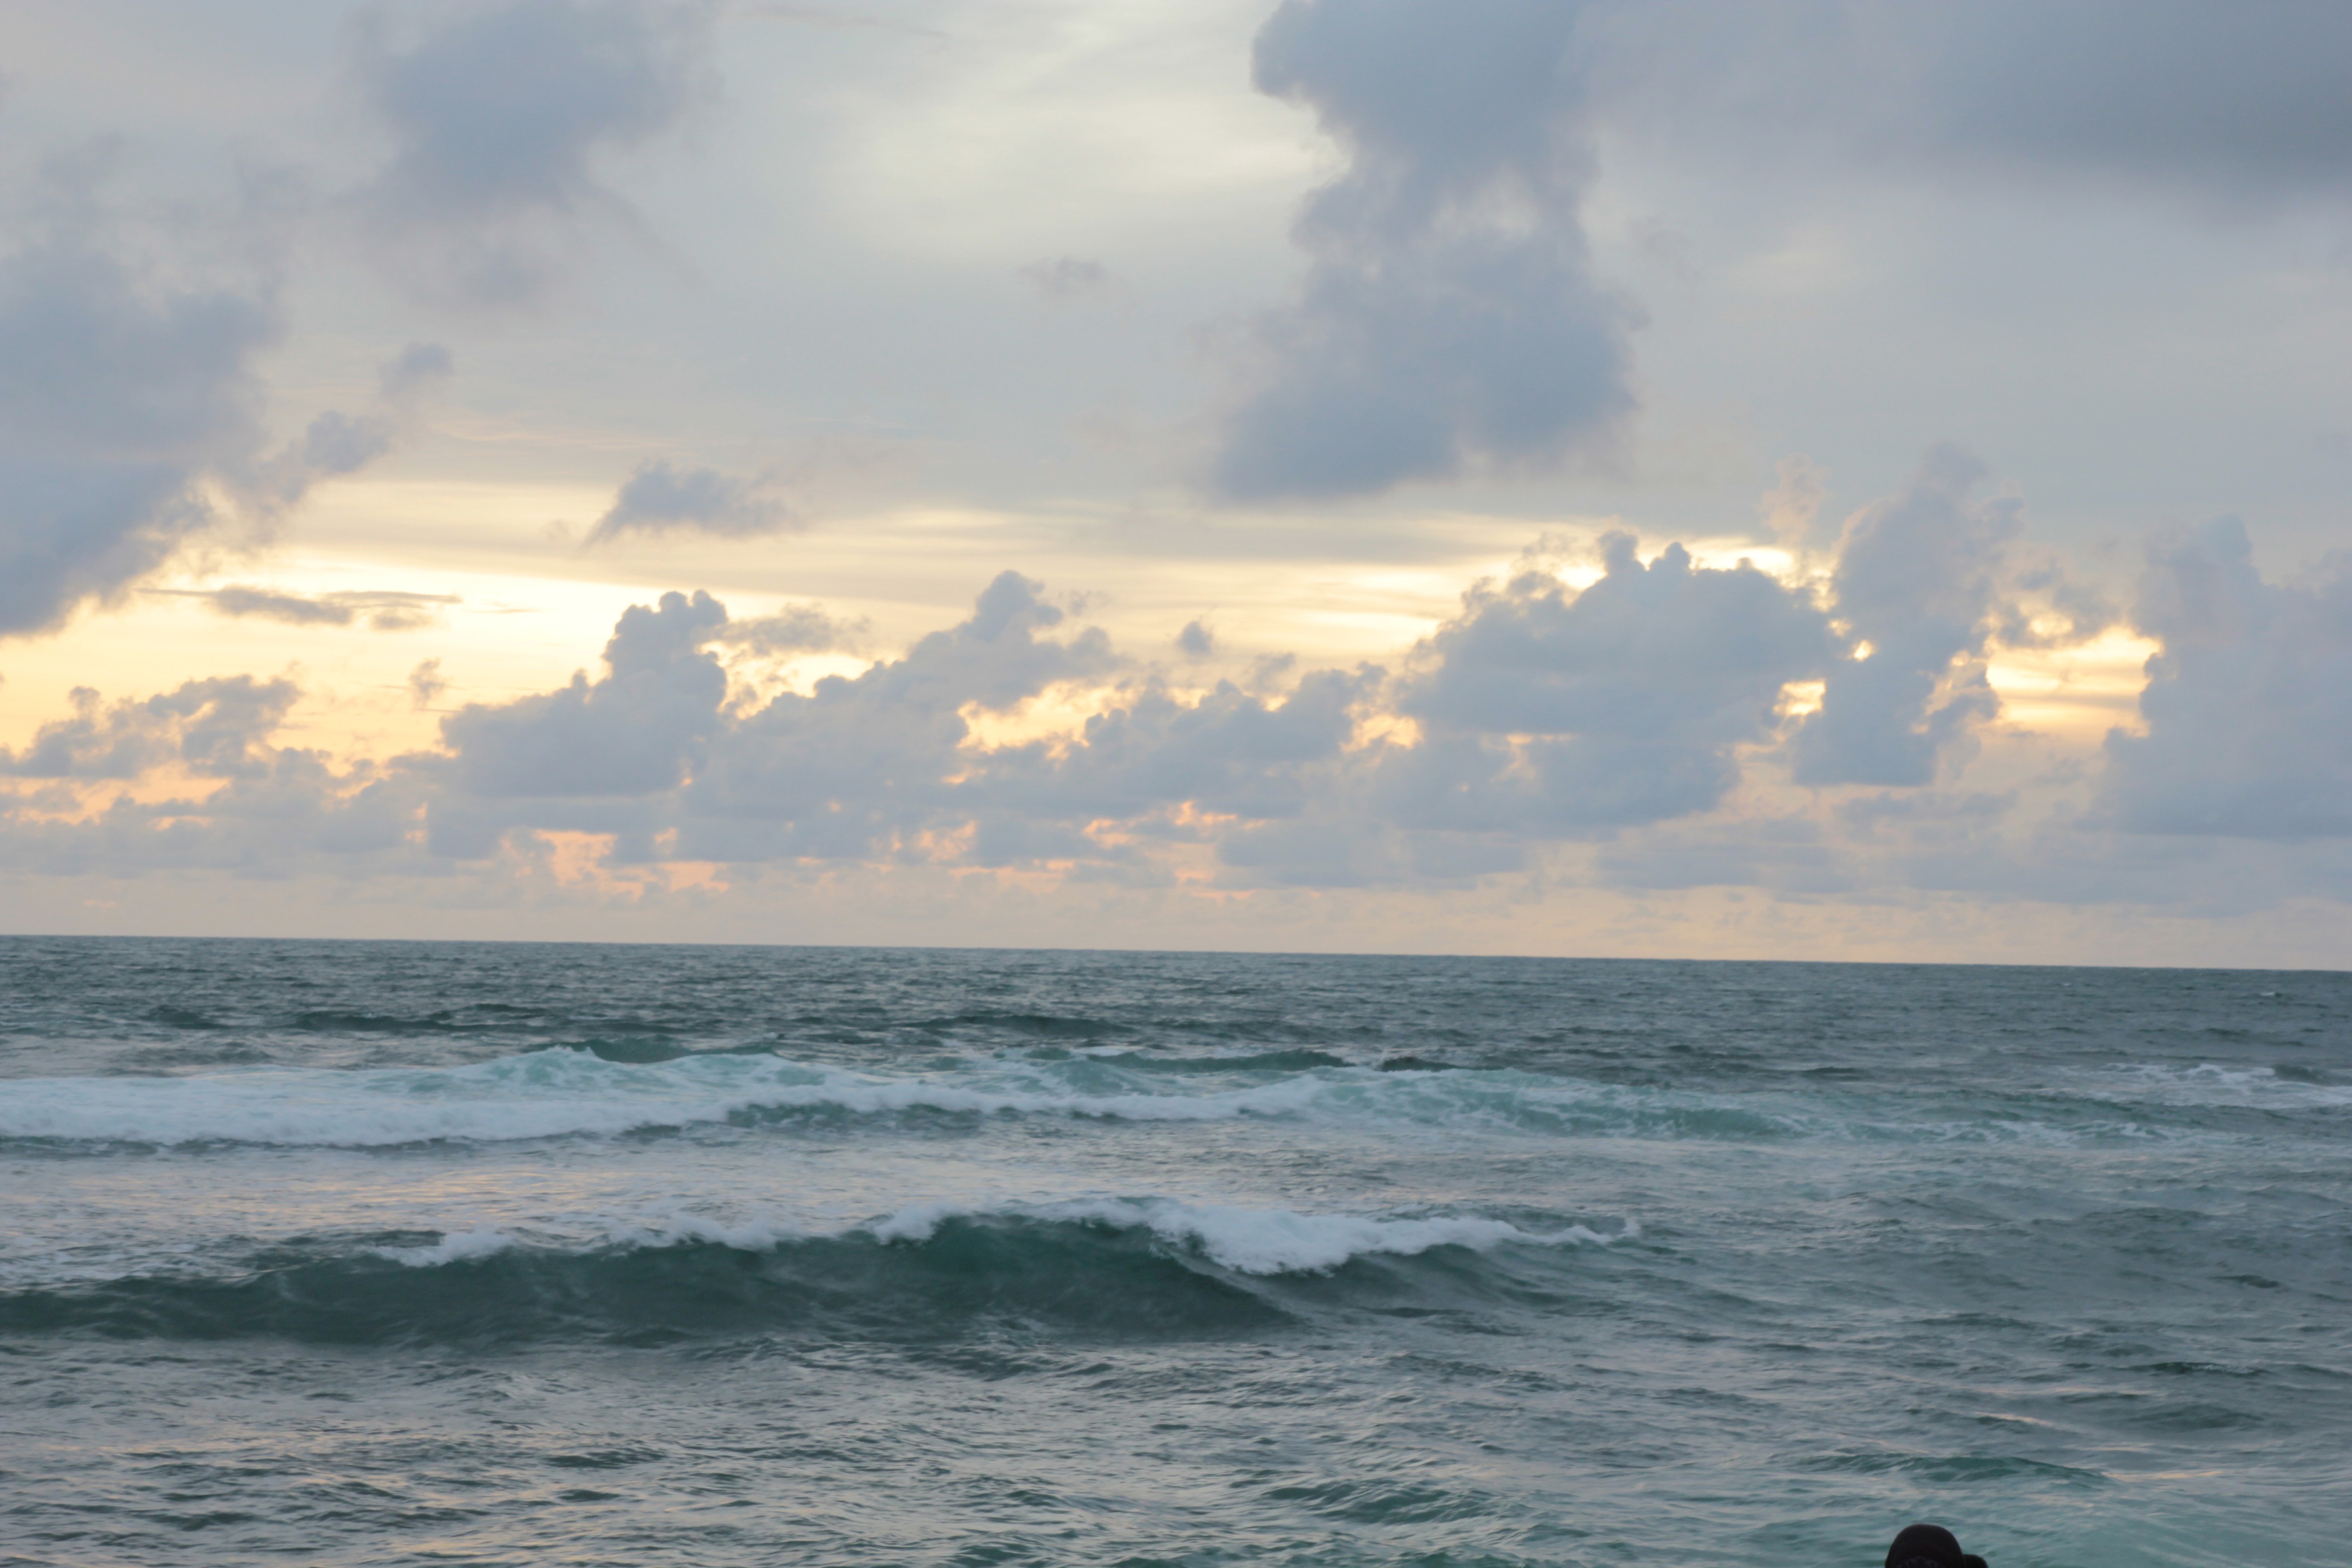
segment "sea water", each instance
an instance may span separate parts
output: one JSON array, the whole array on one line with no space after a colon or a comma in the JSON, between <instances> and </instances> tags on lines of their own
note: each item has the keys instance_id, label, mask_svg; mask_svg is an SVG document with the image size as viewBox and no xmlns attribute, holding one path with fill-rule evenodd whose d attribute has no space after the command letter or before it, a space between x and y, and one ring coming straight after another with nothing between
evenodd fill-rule
<instances>
[{"instance_id":1,"label":"sea water","mask_svg":"<svg viewBox=\"0 0 2352 1568\"><path fill-rule=\"evenodd\" d=\"M1911 1520L1942 1521L1997 1567L2344 1563L2352 1532L2352 977L2344 974L1216 955L12 939L0 964L0 1563L761 1564L1870 1564Z\"/></svg>"}]
</instances>

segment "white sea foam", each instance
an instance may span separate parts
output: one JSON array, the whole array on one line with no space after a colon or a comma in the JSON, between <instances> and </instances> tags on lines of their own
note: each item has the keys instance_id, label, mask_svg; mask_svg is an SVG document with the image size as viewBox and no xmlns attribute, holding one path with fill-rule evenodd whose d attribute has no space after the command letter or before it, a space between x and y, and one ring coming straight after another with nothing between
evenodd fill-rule
<instances>
[{"instance_id":1,"label":"white sea foam","mask_svg":"<svg viewBox=\"0 0 2352 1568\"><path fill-rule=\"evenodd\" d=\"M1884 1123L1872 1107L1825 1095L1711 1093L1572 1080L1514 1071L1382 1072L1332 1065L1272 1075L1238 1068L1228 1077L1172 1076L1101 1060L992 1059L898 1075L801 1063L772 1056L709 1055L652 1064L614 1063L578 1050L551 1049L448 1068L236 1069L176 1078L24 1079L0 1085L0 1136L165 1145L207 1142L367 1147L448 1140L484 1142L606 1135L798 1112L877 1118L923 1113L1181 1123L1263 1118L1340 1122L1364 1121L1518 1134L1718 1140L1783 1139L1879 1142L2073 1142L2085 1131L2004 1118ZM2166 1069L2087 1086L2088 1100L2330 1105L2352 1103L2352 1089L2282 1080L2264 1069Z\"/></svg>"},{"instance_id":2,"label":"white sea foam","mask_svg":"<svg viewBox=\"0 0 2352 1568\"><path fill-rule=\"evenodd\" d=\"M2122 1065L2078 1076L2079 1090L2087 1098L2113 1103L2150 1104L2178 1107L2241 1107L2283 1110L2352 1107L2352 1085L2315 1082L2284 1075L2267 1066L2233 1067L2208 1062L2192 1066L2140 1063Z\"/></svg>"},{"instance_id":3,"label":"white sea foam","mask_svg":"<svg viewBox=\"0 0 2352 1568\"><path fill-rule=\"evenodd\" d=\"M1192 1204L1165 1197L1096 1198L1057 1201L937 1202L909 1205L883 1219L833 1232L810 1232L760 1220L728 1221L686 1212L612 1219L565 1238L535 1230L532 1242L562 1252L616 1247L654 1249L702 1242L759 1252L797 1243L862 1237L887 1244L919 1245L931 1241L950 1221L1006 1219L1148 1230L1165 1243L1192 1248L1221 1267L1249 1275L1326 1272L1365 1255L1414 1256L1444 1246L1485 1251L1505 1244L1548 1247L1610 1245L1640 1237L1639 1224L1629 1216L1614 1235L1580 1225L1531 1230L1508 1222L1477 1215L1367 1216ZM426 1268L496 1255L525 1242L509 1230L485 1226L444 1234L433 1246L372 1248L376 1255L411 1267Z\"/></svg>"},{"instance_id":4,"label":"white sea foam","mask_svg":"<svg viewBox=\"0 0 2352 1568\"><path fill-rule=\"evenodd\" d=\"M444 1234L437 1243L425 1247L403 1248L383 1247L374 1249L379 1256L413 1267L430 1267L495 1255L517 1245L515 1237L495 1228L484 1227L466 1231Z\"/></svg>"},{"instance_id":5,"label":"white sea foam","mask_svg":"<svg viewBox=\"0 0 2352 1568\"><path fill-rule=\"evenodd\" d=\"M1639 1124L1720 1116L1763 1125L1752 1111L1670 1091L1559 1083L1520 1074L1379 1073L1364 1068L1320 1067L1226 1089L1104 1066L1010 1060L903 1076L857 1072L763 1056L710 1055L653 1064L618 1064L584 1053L556 1048L449 1068L238 1069L174 1078L26 1079L11 1081L0 1100L0 1137L178 1144L217 1142L283 1145L382 1146L444 1140L521 1140L706 1123L761 1113L1038 1115L1137 1122L1189 1122L1249 1118L1391 1118L1430 1124L1471 1121L1537 1131L1639 1131Z\"/></svg>"},{"instance_id":6,"label":"white sea foam","mask_svg":"<svg viewBox=\"0 0 2352 1568\"><path fill-rule=\"evenodd\" d=\"M951 1204L915 1205L870 1227L870 1234L884 1241L926 1242L950 1218L1003 1217L1147 1228L1165 1241L1196 1247L1212 1261L1238 1272L1259 1275L1328 1271L1357 1257L1381 1254L1411 1256L1450 1245L1484 1250L1507 1243L1546 1246L1603 1245L1640 1235L1630 1217L1619 1236L1610 1237L1576 1224L1553 1231L1529 1231L1505 1221L1475 1216L1376 1217L1191 1205L1166 1198L1101 1198L1044 1204L1004 1204L979 1207Z\"/></svg>"},{"instance_id":7,"label":"white sea foam","mask_svg":"<svg viewBox=\"0 0 2352 1568\"><path fill-rule=\"evenodd\" d=\"M1335 1085L1312 1074L1219 1093L1081 1093L1057 1088L1035 1069L887 1078L759 1057L713 1056L648 1065L616 1064L574 1050L548 1050L447 1069L255 1069L164 1079L29 1079L12 1081L0 1103L0 1137L123 1142L167 1145L207 1142L299 1145L380 1146L440 1140L520 1140L719 1121L748 1112L833 1110L864 1116L921 1111L977 1114L1036 1113L1133 1121L1194 1121L1297 1114L1326 1100Z\"/></svg>"}]
</instances>

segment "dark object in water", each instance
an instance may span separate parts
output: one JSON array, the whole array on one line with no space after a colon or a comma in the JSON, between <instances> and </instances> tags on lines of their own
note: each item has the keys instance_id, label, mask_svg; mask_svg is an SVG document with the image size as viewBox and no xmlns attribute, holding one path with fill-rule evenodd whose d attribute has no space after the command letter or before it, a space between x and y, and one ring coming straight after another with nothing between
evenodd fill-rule
<instances>
[{"instance_id":1,"label":"dark object in water","mask_svg":"<svg viewBox=\"0 0 2352 1568\"><path fill-rule=\"evenodd\" d=\"M1885 1568L1988 1568L1982 1557L1962 1552L1956 1538L1950 1531L1939 1526L1919 1523L1905 1528L1894 1541L1887 1554Z\"/></svg>"}]
</instances>

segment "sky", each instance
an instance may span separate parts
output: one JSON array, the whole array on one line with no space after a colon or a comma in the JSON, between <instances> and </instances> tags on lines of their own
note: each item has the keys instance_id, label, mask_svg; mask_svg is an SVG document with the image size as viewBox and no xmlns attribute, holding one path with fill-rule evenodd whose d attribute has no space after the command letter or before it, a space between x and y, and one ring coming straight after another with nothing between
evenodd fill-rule
<instances>
[{"instance_id":1,"label":"sky","mask_svg":"<svg viewBox=\"0 0 2352 1568\"><path fill-rule=\"evenodd\" d=\"M2352 7L2298 0L1990 0L1964 8L1849 0L18 0L0 12L0 931L911 944L2352 967Z\"/></svg>"}]
</instances>

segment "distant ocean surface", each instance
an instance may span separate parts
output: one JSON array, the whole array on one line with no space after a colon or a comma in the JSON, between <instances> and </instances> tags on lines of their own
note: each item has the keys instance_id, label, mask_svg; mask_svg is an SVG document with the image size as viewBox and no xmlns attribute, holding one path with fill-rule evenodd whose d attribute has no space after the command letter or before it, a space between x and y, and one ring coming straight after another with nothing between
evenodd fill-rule
<instances>
[{"instance_id":1,"label":"distant ocean surface","mask_svg":"<svg viewBox=\"0 0 2352 1568\"><path fill-rule=\"evenodd\" d=\"M1875 1564L1900 1524L1944 1521L1997 1568L2346 1563L2352 1542L2352 974L1988 968L727 948L9 939L0 948L0 1564Z\"/></svg>"}]
</instances>

